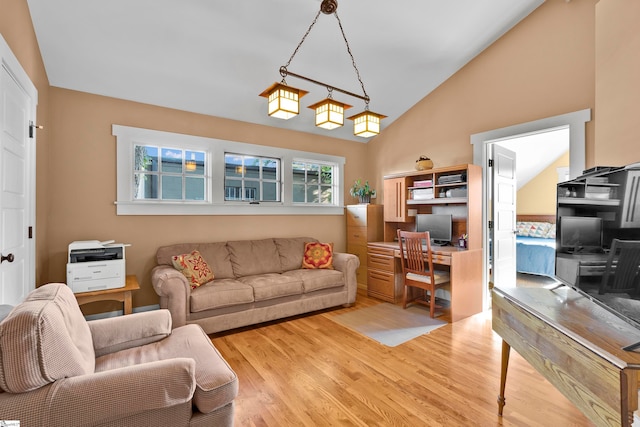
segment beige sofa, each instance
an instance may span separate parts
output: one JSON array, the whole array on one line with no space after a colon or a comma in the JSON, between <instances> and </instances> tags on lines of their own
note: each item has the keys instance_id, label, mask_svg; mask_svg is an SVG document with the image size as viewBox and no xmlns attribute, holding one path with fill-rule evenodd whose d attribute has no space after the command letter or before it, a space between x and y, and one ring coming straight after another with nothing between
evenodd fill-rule
<instances>
[{"instance_id":1,"label":"beige sofa","mask_svg":"<svg viewBox=\"0 0 640 427\"><path fill-rule=\"evenodd\" d=\"M33 291L0 322L0 420L20 420L20 427L73 426L232 426L234 421L234 400L238 392L238 378L201 329L194 324L172 329L171 318L167 310L157 310L86 322L70 288L64 284L46 284Z\"/></svg>"},{"instance_id":2,"label":"beige sofa","mask_svg":"<svg viewBox=\"0 0 640 427\"><path fill-rule=\"evenodd\" d=\"M157 265L152 272L152 284L160 299L160 307L169 309L175 327L187 324L199 324L208 334L337 306L354 304L356 297L357 288L356 271L360 263L356 255L333 252L333 269L302 269L302 263L305 242L317 242L313 238L299 237L205 243L179 244L161 247L157 251ZM213 272L215 279L193 290L183 274L172 266L172 256L188 253L197 249Z\"/></svg>"}]
</instances>

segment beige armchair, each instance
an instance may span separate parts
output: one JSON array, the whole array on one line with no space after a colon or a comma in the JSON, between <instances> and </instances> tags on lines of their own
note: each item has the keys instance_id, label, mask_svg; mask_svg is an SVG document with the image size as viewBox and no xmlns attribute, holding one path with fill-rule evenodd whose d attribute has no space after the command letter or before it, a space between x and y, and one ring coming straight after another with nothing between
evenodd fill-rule
<instances>
[{"instance_id":1,"label":"beige armchair","mask_svg":"<svg viewBox=\"0 0 640 427\"><path fill-rule=\"evenodd\" d=\"M0 420L21 420L21 427L62 426L233 426L234 401L238 391L238 378L198 325L188 325L172 330L171 317L167 310L150 311L125 316L89 321L85 320L70 289L65 284L47 284L30 293L24 302L15 307L0 324Z\"/></svg>"}]
</instances>

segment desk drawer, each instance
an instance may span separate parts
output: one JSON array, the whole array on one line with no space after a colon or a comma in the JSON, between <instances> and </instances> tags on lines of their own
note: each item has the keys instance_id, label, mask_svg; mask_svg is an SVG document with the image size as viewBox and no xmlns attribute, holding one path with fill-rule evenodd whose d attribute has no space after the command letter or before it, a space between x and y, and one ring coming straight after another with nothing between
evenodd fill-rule
<instances>
[{"instance_id":1,"label":"desk drawer","mask_svg":"<svg viewBox=\"0 0 640 427\"><path fill-rule=\"evenodd\" d=\"M367 225L367 208L366 204L361 206L348 206L346 214L347 222L347 226L354 226L358 227Z\"/></svg>"},{"instance_id":2,"label":"desk drawer","mask_svg":"<svg viewBox=\"0 0 640 427\"><path fill-rule=\"evenodd\" d=\"M451 265L451 256L449 255L445 255L437 253L432 253L432 259L433 263L443 265Z\"/></svg>"},{"instance_id":3,"label":"desk drawer","mask_svg":"<svg viewBox=\"0 0 640 427\"><path fill-rule=\"evenodd\" d=\"M395 294L394 290L395 286L395 276L393 272L389 272L369 269L368 272L367 288L369 296L379 298L391 302L395 302Z\"/></svg>"},{"instance_id":4,"label":"desk drawer","mask_svg":"<svg viewBox=\"0 0 640 427\"><path fill-rule=\"evenodd\" d=\"M367 265L369 269L377 269L389 272L394 272L394 257L387 255L382 255L374 253L369 252L367 258L368 260Z\"/></svg>"},{"instance_id":5,"label":"desk drawer","mask_svg":"<svg viewBox=\"0 0 640 427\"><path fill-rule=\"evenodd\" d=\"M366 246L367 242L367 227L359 227L351 226L347 228L347 241L349 244Z\"/></svg>"}]
</instances>

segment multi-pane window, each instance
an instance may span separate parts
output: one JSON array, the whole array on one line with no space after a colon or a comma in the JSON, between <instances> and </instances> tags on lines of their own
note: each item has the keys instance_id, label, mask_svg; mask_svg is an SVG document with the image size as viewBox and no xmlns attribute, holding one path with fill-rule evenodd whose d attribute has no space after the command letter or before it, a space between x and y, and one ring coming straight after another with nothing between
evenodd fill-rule
<instances>
[{"instance_id":1,"label":"multi-pane window","mask_svg":"<svg viewBox=\"0 0 640 427\"><path fill-rule=\"evenodd\" d=\"M225 193L225 200L230 201L281 201L281 159L266 157L229 153L225 153L225 177L224 181Z\"/></svg>"},{"instance_id":2,"label":"multi-pane window","mask_svg":"<svg viewBox=\"0 0 640 427\"><path fill-rule=\"evenodd\" d=\"M204 201L206 193L206 152L149 145L135 145L134 147L133 194L135 200L197 201Z\"/></svg>"},{"instance_id":3,"label":"multi-pane window","mask_svg":"<svg viewBox=\"0 0 640 427\"><path fill-rule=\"evenodd\" d=\"M294 160L292 165L293 179L293 192L292 199L293 203L323 204L327 205L336 204L335 193L336 195L336 165L334 164Z\"/></svg>"}]
</instances>

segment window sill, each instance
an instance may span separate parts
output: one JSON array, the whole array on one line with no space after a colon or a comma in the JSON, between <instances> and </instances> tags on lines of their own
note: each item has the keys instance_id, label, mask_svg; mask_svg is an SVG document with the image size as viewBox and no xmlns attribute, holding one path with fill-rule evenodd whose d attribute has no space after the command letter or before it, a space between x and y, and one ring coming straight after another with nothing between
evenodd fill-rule
<instances>
[{"instance_id":1,"label":"window sill","mask_svg":"<svg viewBox=\"0 0 640 427\"><path fill-rule=\"evenodd\" d=\"M268 203L254 204L244 203L210 204L166 203L132 202L115 202L117 211L117 215L344 215L344 206L338 206L283 205L276 203Z\"/></svg>"}]
</instances>

